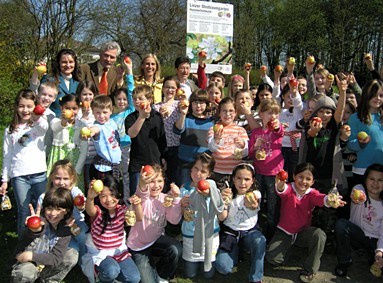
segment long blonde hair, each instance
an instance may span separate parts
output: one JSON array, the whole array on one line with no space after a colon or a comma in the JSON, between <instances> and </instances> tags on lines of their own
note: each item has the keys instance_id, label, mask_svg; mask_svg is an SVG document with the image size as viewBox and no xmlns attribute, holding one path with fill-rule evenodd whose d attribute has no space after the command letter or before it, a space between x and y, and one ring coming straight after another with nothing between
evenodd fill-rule
<instances>
[{"instance_id":1,"label":"long blonde hair","mask_svg":"<svg viewBox=\"0 0 383 283\"><path fill-rule=\"evenodd\" d=\"M142 66L147 58L152 58L155 60L156 64L156 71L154 75L154 81L156 82L160 82L161 78L161 68L160 63L156 55L151 53L144 55L141 61L141 63L140 67L141 67L140 71L140 75L138 76L138 80L144 80L145 76L144 70L142 67Z\"/></svg>"}]
</instances>

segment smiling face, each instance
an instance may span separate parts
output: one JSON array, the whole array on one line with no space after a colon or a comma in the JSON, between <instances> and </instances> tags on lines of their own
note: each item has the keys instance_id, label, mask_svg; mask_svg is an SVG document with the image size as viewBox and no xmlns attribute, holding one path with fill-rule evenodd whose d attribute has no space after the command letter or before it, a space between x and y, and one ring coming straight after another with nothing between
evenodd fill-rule
<instances>
[{"instance_id":1,"label":"smiling face","mask_svg":"<svg viewBox=\"0 0 383 283\"><path fill-rule=\"evenodd\" d=\"M266 99L271 99L272 97L272 93L269 91L265 89L265 90L260 91L257 95L258 95L259 99L260 102Z\"/></svg>"},{"instance_id":2,"label":"smiling face","mask_svg":"<svg viewBox=\"0 0 383 283\"><path fill-rule=\"evenodd\" d=\"M353 113L349 105L347 104L346 103L344 110L342 118L342 122L345 123L347 123L349 118Z\"/></svg>"},{"instance_id":3,"label":"smiling face","mask_svg":"<svg viewBox=\"0 0 383 283\"><path fill-rule=\"evenodd\" d=\"M89 89L87 88L85 88L81 91L80 96L80 101L86 101L90 102L92 101L94 97L94 93Z\"/></svg>"},{"instance_id":4,"label":"smiling face","mask_svg":"<svg viewBox=\"0 0 383 283\"><path fill-rule=\"evenodd\" d=\"M190 67L191 67L189 63L181 63L176 70L176 75L180 83L185 83L188 78L190 74Z\"/></svg>"},{"instance_id":5,"label":"smiling face","mask_svg":"<svg viewBox=\"0 0 383 283\"><path fill-rule=\"evenodd\" d=\"M225 126L230 125L234 120L237 112L236 111L233 103L229 102L220 105L219 110L219 114L221 122L222 125Z\"/></svg>"},{"instance_id":6,"label":"smiling face","mask_svg":"<svg viewBox=\"0 0 383 283\"><path fill-rule=\"evenodd\" d=\"M204 117L204 113L206 109L207 105L205 101L201 101L197 100L199 101L194 101L191 103L192 111L192 115L196 117L200 118Z\"/></svg>"},{"instance_id":7,"label":"smiling face","mask_svg":"<svg viewBox=\"0 0 383 283\"><path fill-rule=\"evenodd\" d=\"M154 198L158 197L162 191L164 186L165 182L164 178L160 172L157 173L159 173L157 177L150 182L149 187L150 196Z\"/></svg>"},{"instance_id":8,"label":"smiling face","mask_svg":"<svg viewBox=\"0 0 383 283\"><path fill-rule=\"evenodd\" d=\"M308 170L306 170L294 175L295 188L299 194L304 194L314 183L314 178L312 172Z\"/></svg>"},{"instance_id":9,"label":"smiling face","mask_svg":"<svg viewBox=\"0 0 383 283\"><path fill-rule=\"evenodd\" d=\"M62 113L63 113L67 110L69 110L73 112L73 116L72 117L69 121L73 121L78 113L79 107L76 102L76 101L72 100L74 101L69 101L64 104L61 108Z\"/></svg>"},{"instance_id":10,"label":"smiling face","mask_svg":"<svg viewBox=\"0 0 383 283\"><path fill-rule=\"evenodd\" d=\"M324 90L325 86L324 84L325 82L325 78L326 80L325 76L319 73L316 73L314 77L316 88L317 86L318 90Z\"/></svg>"},{"instance_id":11,"label":"smiling face","mask_svg":"<svg viewBox=\"0 0 383 283\"><path fill-rule=\"evenodd\" d=\"M74 70L75 66L75 61L72 55L67 54L63 54L60 58L59 63L61 73L62 73L67 76L71 74Z\"/></svg>"},{"instance_id":12,"label":"smiling face","mask_svg":"<svg viewBox=\"0 0 383 283\"><path fill-rule=\"evenodd\" d=\"M163 90L163 94L165 98L165 101L169 101L173 99L174 99L175 94L177 89L177 84L175 81L171 80L167 80L164 84L162 90Z\"/></svg>"},{"instance_id":13,"label":"smiling face","mask_svg":"<svg viewBox=\"0 0 383 283\"><path fill-rule=\"evenodd\" d=\"M213 86L208 89L209 100L211 103L215 102L216 99L221 99L222 95L222 94L219 88L215 86Z\"/></svg>"},{"instance_id":14,"label":"smiling face","mask_svg":"<svg viewBox=\"0 0 383 283\"><path fill-rule=\"evenodd\" d=\"M301 79L298 79L299 84L298 86L298 90L301 95L304 95L307 91L307 80L303 78L299 78Z\"/></svg>"},{"instance_id":15,"label":"smiling face","mask_svg":"<svg viewBox=\"0 0 383 283\"><path fill-rule=\"evenodd\" d=\"M142 62L141 66L142 71L143 70L145 78L150 78L154 79L155 74L157 70L157 65L155 59L151 57L148 57Z\"/></svg>"},{"instance_id":16,"label":"smiling face","mask_svg":"<svg viewBox=\"0 0 383 283\"><path fill-rule=\"evenodd\" d=\"M103 51L100 55L100 59L99 61L103 68L107 68L108 69L112 67L115 63L117 59L117 55L118 51L117 49L110 49Z\"/></svg>"},{"instance_id":17,"label":"smiling face","mask_svg":"<svg viewBox=\"0 0 383 283\"><path fill-rule=\"evenodd\" d=\"M383 102L383 89L381 88L377 93L377 94L370 99L369 104L369 112L376 113L381 106L382 106Z\"/></svg>"},{"instance_id":18,"label":"smiling face","mask_svg":"<svg viewBox=\"0 0 383 283\"><path fill-rule=\"evenodd\" d=\"M203 163L201 160L197 160L193 166L191 170L191 178L194 186L198 186L197 185L200 180L205 180L209 177L211 173L210 171L207 163Z\"/></svg>"},{"instance_id":19,"label":"smiling face","mask_svg":"<svg viewBox=\"0 0 383 283\"><path fill-rule=\"evenodd\" d=\"M322 108L318 111L317 112L317 117L321 118L322 120L322 125L325 126L328 124L333 116L333 110L332 110L328 108Z\"/></svg>"},{"instance_id":20,"label":"smiling face","mask_svg":"<svg viewBox=\"0 0 383 283\"><path fill-rule=\"evenodd\" d=\"M114 97L115 103L119 110L120 111L124 111L128 106L128 101L125 93L121 91Z\"/></svg>"},{"instance_id":21,"label":"smiling face","mask_svg":"<svg viewBox=\"0 0 383 283\"><path fill-rule=\"evenodd\" d=\"M51 104L56 98L57 94L57 90L53 88L49 87L40 87L38 95L38 103L42 105L45 108L49 108L49 107Z\"/></svg>"},{"instance_id":22,"label":"smiling face","mask_svg":"<svg viewBox=\"0 0 383 283\"><path fill-rule=\"evenodd\" d=\"M269 121L279 118L279 114L274 112L273 109L269 109L269 110L261 112L259 112L259 116L261 117L264 127L266 127Z\"/></svg>"},{"instance_id":23,"label":"smiling face","mask_svg":"<svg viewBox=\"0 0 383 283\"><path fill-rule=\"evenodd\" d=\"M115 197L107 186L106 187L105 185L103 189L99 195L99 200L101 205L108 210L110 214L113 214L115 211L116 207L118 203L118 198Z\"/></svg>"},{"instance_id":24,"label":"smiling face","mask_svg":"<svg viewBox=\"0 0 383 283\"><path fill-rule=\"evenodd\" d=\"M62 208L47 207L44 209L45 213L45 217L48 222L55 228L57 228L57 226L61 220L63 220L67 212L66 209Z\"/></svg>"},{"instance_id":25,"label":"smiling face","mask_svg":"<svg viewBox=\"0 0 383 283\"><path fill-rule=\"evenodd\" d=\"M104 124L109 121L110 117L112 113L112 110L109 108L103 108L95 107L92 109L93 113L93 114L97 122L101 124Z\"/></svg>"},{"instance_id":26,"label":"smiling face","mask_svg":"<svg viewBox=\"0 0 383 283\"><path fill-rule=\"evenodd\" d=\"M368 191L369 197L370 197L375 200L380 200L380 194L383 190L383 173L381 172L372 170L368 175L365 182L367 191Z\"/></svg>"},{"instance_id":27,"label":"smiling face","mask_svg":"<svg viewBox=\"0 0 383 283\"><path fill-rule=\"evenodd\" d=\"M17 113L20 119L21 124L22 123L26 123L31 119L31 115L35 106L35 104L33 100L29 99L21 98L19 101L17 108Z\"/></svg>"},{"instance_id":28,"label":"smiling face","mask_svg":"<svg viewBox=\"0 0 383 283\"><path fill-rule=\"evenodd\" d=\"M73 181L73 178L69 175L68 171L62 168L58 167L52 175L51 173L51 180L53 188L58 188L63 187L61 188L71 189Z\"/></svg>"},{"instance_id":29,"label":"smiling face","mask_svg":"<svg viewBox=\"0 0 383 283\"><path fill-rule=\"evenodd\" d=\"M234 185L237 190L239 196L240 195L244 195L250 189L254 182L254 179L252 175L252 172L246 169L240 169L238 170L237 170L235 175L233 178Z\"/></svg>"}]
</instances>

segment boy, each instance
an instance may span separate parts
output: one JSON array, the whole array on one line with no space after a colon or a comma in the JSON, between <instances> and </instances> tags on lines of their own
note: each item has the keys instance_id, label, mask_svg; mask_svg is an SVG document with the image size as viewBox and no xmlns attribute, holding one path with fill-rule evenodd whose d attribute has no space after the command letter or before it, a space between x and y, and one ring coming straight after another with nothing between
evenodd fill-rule
<instances>
[{"instance_id":1,"label":"boy","mask_svg":"<svg viewBox=\"0 0 383 283\"><path fill-rule=\"evenodd\" d=\"M161 160L166 150L166 140L164 126L162 118L160 114L154 110L151 106L153 99L153 92L151 87L143 85L135 88L132 95L136 111L130 114L125 120L125 128L126 132L131 138L131 147L129 168L130 190L131 196L135 193L142 166L147 165L160 164L164 165Z\"/></svg>"},{"instance_id":2,"label":"boy","mask_svg":"<svg viewBox=\"0 0 383 283\"><path fill-rule=\"evenodd\" d=\"M92 137L97 154L90 168L90 179L100 179L106 174L111 175L118 180L120 179L120 172L121 152L119 135L116 123L110 119L113 109L112 99L108 96L96 96L91 103L92 111L96 121L94 126L90 127L91 132L90 136Z\"/></svg>"}]
</instances>

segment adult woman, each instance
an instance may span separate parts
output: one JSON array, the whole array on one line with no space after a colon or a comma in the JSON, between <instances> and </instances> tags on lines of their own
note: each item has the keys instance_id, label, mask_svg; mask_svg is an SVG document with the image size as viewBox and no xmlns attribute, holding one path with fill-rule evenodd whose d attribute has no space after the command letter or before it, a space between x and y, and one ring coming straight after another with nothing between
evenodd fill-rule
<instances>
[{"instance_id":1,"label":"adult woman","mask_svg":"<svg viewBox=\"0 0 383 283\"><path fill-rule=\"evenodd\" d=\"M77 56L75 52L71 49L64 49L60 50L56 57L56 60L52 64L52 73L43 76L41 83L47 81L53 82L57 84L59 91L55 101L51 104L50 109L55 113L56 117L61 117L61 112L59 102L60 98L66 95L76 93L76 90L79 83L78 69ZM30 83L30 89L36 91L40 84L38 77L37 67L32 72Z\"/></svg>"},{"instance_id":2,"label":"adult woman","mask_svg":"<svg viewBox=\"0 0 383 283\"><path fill-rule=\"evenodd\" d=\"M141 65L141 74L135 77L135 86L142 85L147 85L152 87L154 96L154 104L158 103L162 101L162 87L163 85L161 77L161 70L160 63L156 55L152 54L147 54L142 58Z\"/></svg>"}]
</instances>

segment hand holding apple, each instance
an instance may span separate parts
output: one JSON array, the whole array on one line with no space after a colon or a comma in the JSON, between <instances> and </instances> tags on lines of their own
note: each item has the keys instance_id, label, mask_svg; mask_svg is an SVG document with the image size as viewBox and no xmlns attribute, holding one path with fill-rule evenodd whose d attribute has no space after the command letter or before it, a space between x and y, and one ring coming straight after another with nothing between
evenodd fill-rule
<instances>
[{"instance_id":1,"label":"hand holding apple","mask_svg":"<svg viewBox=\"0 0 383 283\"><path fill-rule=\"evenodd\" d=\"M252 66L252 64L250 63L245 63L244 67L245 71L249 72L251 70Z\"/></svg>"},{"instance_id":2,"label":"hand holding apple","mask_svg":"<svg viewBox=\"0 0 383 283\"><path fill-rule=\"evenodd\" d=\"M36 105L36 106L33 111L35 115L41 116L42 115L43 115L46 109L40 104Z\"/></svg>"},{"instance_id":3,"label":"hand holding apple","mask_svg":"<svg viewBox=\"0 0 383 283\"><path fill-rule=\"evenodd\" d=\"M363 204L366 200L366 193L365 195L364 191L357 189L352 189L351 195L351 199L354 203L359 204Z\"/></svg>"},{"instance_id":4,"label":"hand holding apple","mask_svg":"<svg viewBox=\"0 0 383 283\"><path fill-rule=\"evenodd\" d=\"M91 129L88 127L83 127L80 131L80 137L84 139L87 139L91 137Z\"/></svg>"},{"instance_id":5,"label":"hand holding apple","mask_svg":"<svg viewBox=\"0 0 383 283\"><path fill-rule=\"evenodd\" d=\"M68 109L64 111L63 114L64 118L67 120L71 120L74 116L74 112L71 110Z\"/></svg>"},{"instance_id":6,"label":"hand holding apple","mask_svg":"<svg viewBox=\"0 0 383 283\"><path fill-rule=\"evenodd\" d=\"M319 117L313 117L310 122L310 128L312 125L312 127L317 129L320 128L318 129L322 128L322 119Z\"/></svg>"},{"instance_id":7,"label":"hand holding apple","mask_svg":"<svg viewBox=\"0 0 383 283\"><path fill-rule=\"evenodd\" d=\"M244 199L244 206L247 208L251 210L253 210L257 209L259 204L258 201L258 200L254 192L252 191L248 192L247 192Z\"/></svg>"},{"instance_id":8,"label":"hand holding apple","mask_svg":"<svg viewBox=\"0 0 383 283\"><path fill-rule=\"evenodd\" d=\"M277 119L271 119L267 124L268 129L272 131L276 131L277 132L279 130L280 126L279 120Z\"/></svg>"},{"instance_id":9,"label":"hand holding apple","mask_svg":"<svg viewBox=\"0 0 383 283\"><path fill-rule=\"evenodd\" d=\"M367 60L372 60L372 56L371 53L367 53L364 55L364 59Z\"/></svg>"},{"instance_id":10,"label":"hand holding apple","mask_svg":"<svg viewBox=\"0 0 383 283\"><path fill-rule=\"evenodd\" d=\"M340 139L344 141L347 141L351 134L351 129L349 125L345 124L346 125L342 125L340 129Z\"/></svg>"},{"instance_id":11,"label":"hand holding apple","mask_svg":"<svg viewBox=\"0 0 383 283\"><path fill-rule=\"evenodd\" d=\"M298 80L294 79L296 78L291 78L289 81L290 90L291 89L295 89L297 88L299 84Z\"/></svg>"},{"instance_id":12,"label":"hand holding apple","mask_svg":"<svg viewBox=\"0 0 383 283\"><path fill-rule=\"evenodd\" d=\"M360 143L365 144L369 143L371 138L370 137L366 132L362 131L357 134L357 138L359 142Z\"/></svg>"},{"instance_id":13,"label":"hand holding apple","mask_svg":"<svg viewBox=\"0 0 383 283\"><path fill-rule=\"evenodd\" d=\"M285 182L286 182L286 181L288 178L288 174L285 170L281 170L277 175L277 177L280 181Z\"/></svg>"},{"instance_id":14,"label":"hand holding apple","mask_svg":"<svg viewBox=\"0 0 383 283\"><path fill-rule=\"evenodd\" d=\"M104 186L103 182L100 180L95 180L91 182L92 188L96 193L100 193L103 190Z\"/></svg>"},{"instance_id":15,"label":"hand holding apple","mask_svg":"<svg viewBox=\"0 0 383 283\"><path fill-rule=\"evenodd\" d=\"M36 68L37 71L39 75L43 75L43 74L47 73L47 68L46 63L39 63L37 67Z\"/></svg>"},{"instance_id":16,"label":"hand holding apple","mask_svg":"<svg viewBox=\"0 0 383 283\"><path fill-rule=\"evenodd\" d=\"M208 196L210 192L210 185L208 181L204 180L200 180L197 185L197 189L198 193L199 193L205 196Z\"/></svg>"},{"instance_id":17,"label":"hand holding apple","mask_svg":"<svg viewBox=\"0 0 383 283\"><path fill-rule=\"evenodd\" d=\"M42 228L41 228L44 224L40 217L40 214L41 208L39 204L37 208L35 213L33 206L30 204L28 205L30 212L31 216L28 216L25 221L25 225L32 231L35 232L41 231Z\"/></svg>"},{"instance_id":18,"label":"hand holding apple","mask_svg":"<svg viewBox=\"0 0 383 283\"><path fill-rule=\"evenodd\" d=\"M85 199L84 195L80 194L78 194L74 199L73 201L75 206L78 207L82 208L83 207L85 203Z\"/></svg>"},{"instance_id":19,"label":"hand holding apple","mask_svg":"<svg viewBox=\"0 0 383 283\"><path fill-rule=\"evenodd\" d=\"M201 50L198 54L199 57L202 58L206 59L207 55L207 52L203 50Z\"/></svg>"},{"instance_id":20,"label":"hand holding apple","mask_svg":"<svg viewBox=\"0 0 383 283\"><path fill-rule=\"evenodd\" d=\"M283 66L279 65L277 65L274 70L275 72L282 73L283 71Z\"/></svg>"},{"instance_id":21,"label":"hand holding apple","mask_svg":"<svg viewBox=\"0 0 383 283\"><path fill-rule=\"evenodd\" d=\"M295 65L296 61L297 60L293 57L290 57L288 60L288 65Z\"/></svg>"},{"instance_id":22,"label":"hand holding apple","mask_svg":"<svg viewBox=\"0 0 383 283\"><path fill-rule=\"evenodd\" d=\"M307 59L307 63L312 65L315 64L316 60L315 62L315 57L313 56L308 56Z\"/></svg>"}]
</instances>

